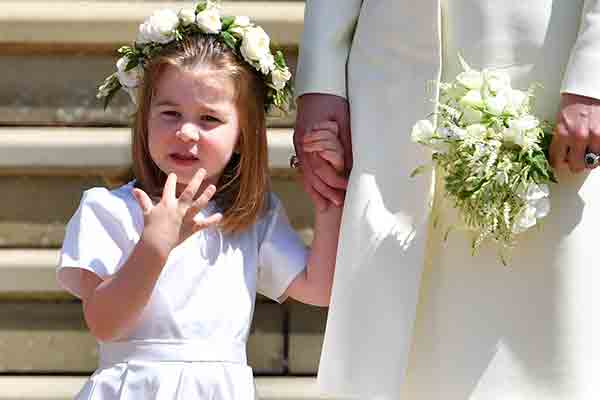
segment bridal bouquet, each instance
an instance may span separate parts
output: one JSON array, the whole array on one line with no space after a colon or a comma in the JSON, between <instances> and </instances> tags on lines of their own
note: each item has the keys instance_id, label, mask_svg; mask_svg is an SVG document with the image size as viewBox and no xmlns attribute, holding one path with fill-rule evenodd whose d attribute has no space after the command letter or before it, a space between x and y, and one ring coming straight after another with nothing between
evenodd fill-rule
<instances>
[{"instance_id":1,"label":"bridal bouquet","mask_svg":"<svg viewBox=\"0 0 600 400\"><path fill-rule=\"evenodd\" d=\"M501 244L501 251L514 246L516 235L532 227L550 212L549 189L548 184L556 181L547 159L547 151L550 141L552 127L540 122L530 111L533 87L526 92L512 89L509 75L499 71L485 69L481 71L471 69L461 57L462 71L453 82L441 82L436 117L436 126L429 120L417 121L412 130L412 140L433 150L432 163L444 173L445 190L449 199L457 209L465 225L476 234L473 244L474 252L486 238ZM419 167L412 175L419 173L424 167Z\"/></svg>"}]
</instances>

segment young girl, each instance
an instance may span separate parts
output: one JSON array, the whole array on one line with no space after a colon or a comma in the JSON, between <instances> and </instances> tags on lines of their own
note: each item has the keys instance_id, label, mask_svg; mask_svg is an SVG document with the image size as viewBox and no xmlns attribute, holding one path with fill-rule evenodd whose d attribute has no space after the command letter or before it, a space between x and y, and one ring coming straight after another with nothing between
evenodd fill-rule
<instances>
[{"instance_id":1,"label":"young girl","mask_svg":"<svg viewBox=\"0 0 600 400\"><path fill-rule=\"evenodd\" d=\"M314 246L308 252L289 224L279 199L269 191L265 118L265 106L281 105L289 88L289 74L281 56L274 57L269 50L267 34L244 18L222 18L212 3L202 3L194 10L180 12L158 11L142 25L135 47L122 48L117 72L100 87L100 97L110 96L122 86L135 98L138 106L133 133L134 181L113 191L97 187L85 192L77 211L68 224L57 275L60 284L82 300L86 324L99 342L100 366L78 395L77 399L255 399L252 371L247 365L245 350L257 292L280 302L289 296L306 303L324 306L329 304L341 210L335 207L316 214ZM324 158L339 172L344 168L335 125L326 123L317 126L306 142L306 150Z\"/></svg>"}]
</instances>

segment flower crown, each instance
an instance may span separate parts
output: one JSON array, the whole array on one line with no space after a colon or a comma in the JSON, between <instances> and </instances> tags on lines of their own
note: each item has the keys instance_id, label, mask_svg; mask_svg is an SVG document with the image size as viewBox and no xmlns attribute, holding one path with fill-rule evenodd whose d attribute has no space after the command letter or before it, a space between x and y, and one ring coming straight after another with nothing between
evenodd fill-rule
<instances>
[{"instance_id":1,"label":"flower crown","mask_svg":"<svg viewBox=\"0 0 600 400\"><path fill-rule=\"evenodd\" d=\"M105 109L115 92L122 88L129 94L134 104L136 104L137 91L143 80L144 66L167 45L173 42L181 42L186 38L196 34L214 35L234 52L239 57L249 64L261 74L267 89L267 96L264 107L268 112L273 106L287 112L292 93L290 80L291 75L282 52L271 53L270 38L262 28L254 24L245 16L230 17L221 15L219 4L212 0L199 1L192 9L182 9L177 13L169 8L156 11L139 26L139 32L136 40L132 46L123 46L117 50L121 56L116 64L117 71L106 78L103 84L98 89L97 98L104 99Z\"/></svg>"}]
</instances>

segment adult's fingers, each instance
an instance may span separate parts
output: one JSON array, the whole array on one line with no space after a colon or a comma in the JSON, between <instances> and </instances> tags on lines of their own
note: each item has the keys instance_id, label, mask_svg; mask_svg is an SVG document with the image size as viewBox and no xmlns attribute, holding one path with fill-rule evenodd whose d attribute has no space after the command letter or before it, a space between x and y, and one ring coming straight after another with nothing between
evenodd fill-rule
<instances>
[{"instance_id":1,"label":"adult's fingers","mask_svg":"<svg viewBox=\"0 0 600 400\"><path fill-rule=\"evenodd\" d=\"M589 133L589 137L588 150L597 154L600 154L600 114L596 109L595 112L592 112L592 116L589 120L589 126L588 124ZM600 165L596 165L592 168L596 168Z\"/></svg>"},{"instance_id":2,"label":"adult's fingers","mask_svg":"<svg viewBox=\"0 0 600 400\"><path fill-rule=\"evenodd\" d=\"M344 191L335 189L329 186L319 179L313 180L313 187L320 195L328 200L337 206L341 206L344 201L345 193Z\"/></svg>"},{"instance_id":3,"label":"adult's fingers","mask_svg":"<svg viewBox=\"0 0 600 400\"><path fill-rule=\"evenodd\" d=\"M153 207L153 204L151 200L147 194L142 190L138 188L134 188L132 192L133 195L137 202L140 206L144 215L148 215L151 211Z\"/></svg>"},{"instance_id":4,"label":"adult's fingers","mask_svg":"<svg viewBox=\"0 0 600 400\"><path fill-rule=\"evenodd\" d=\"M347 189L347 180L345 177L338 175L337 171L329 164L320 158L318 167L314 168L314 174L326 185L334 189Z\"/></svg>"},{"instance_id":5,"label":"adult's fingers","mask_svg":"<svg viewBox=\"0 0 600 400\"><path fill-rule=\"evenodd\" d=\"M350 133L350 119L348 102L345 98L334 95L315 93L309 93L299 97L297 103L297 116L294 134L294 146L298 155L302 150L302 138L307 134L309 129L312 129L322 123L327 127L335 128L336 126L327 122L334 123L337 127L340 140L344 149L344 154L346 162L346 166L349 170L352 164L352 153ZM305 168L310 168L310 166L305 166Z\"/></svg>"},{"instance_id":6,"label":"adult's fingers","mask_svg":"<svg viewBox=\"0 0 600 400\"><path fill-rule=\"evenodd\" d=\"M343 113L343 117L338 120L339 128L338 136L344 150L344 155L345 167L347 171L351 171L353 164L353 157L352 146L351 131L350 110L349 112L348 104L346 104L346 111L347 112Z\"/></svg>"},{"instance_id":7,"label":"adult's fingers","mask_svg":"<svg viewBox=\"0 0 600 400\"><path fill-rule=\"evenodd\" d=\"M568 168L567 156L569 147L568 148L568 143L569 137L568 132L563 124L558 124L556 127L549 150L549 154L550 162L553 167L558 170L562 170Z\"/></svg>"},{"instance_id":8,"label":"adult's fingers","mask_svg":"<svg viewBox=\"0 0 600 400\"><path fill-rule=\"evenodd\" d=\"M579 124L574 131L570 133L571 139L571 145L567 157L571 172L578 173L584 170L585 168L584 158L588 144L589 136L589 132L586 126Z\"/></svg>"}]
</instances>

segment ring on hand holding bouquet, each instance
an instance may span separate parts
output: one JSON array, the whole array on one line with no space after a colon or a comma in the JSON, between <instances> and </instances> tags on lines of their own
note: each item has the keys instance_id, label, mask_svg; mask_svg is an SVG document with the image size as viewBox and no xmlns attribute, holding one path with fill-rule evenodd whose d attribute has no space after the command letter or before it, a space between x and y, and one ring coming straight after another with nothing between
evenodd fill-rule
<instances>
[{"instance_id":1,"label":"ring on hand holding bouquet","mask_svg":"<svg viewBox=\"0 0 600 400\"><path fill-rule=\"evenodd\" d=\"M588 150L585 155L584 157L584 161L586 168L590 169L594 168L600 164L600 154L592 152Z\"/></svg>"}]
</instances>

